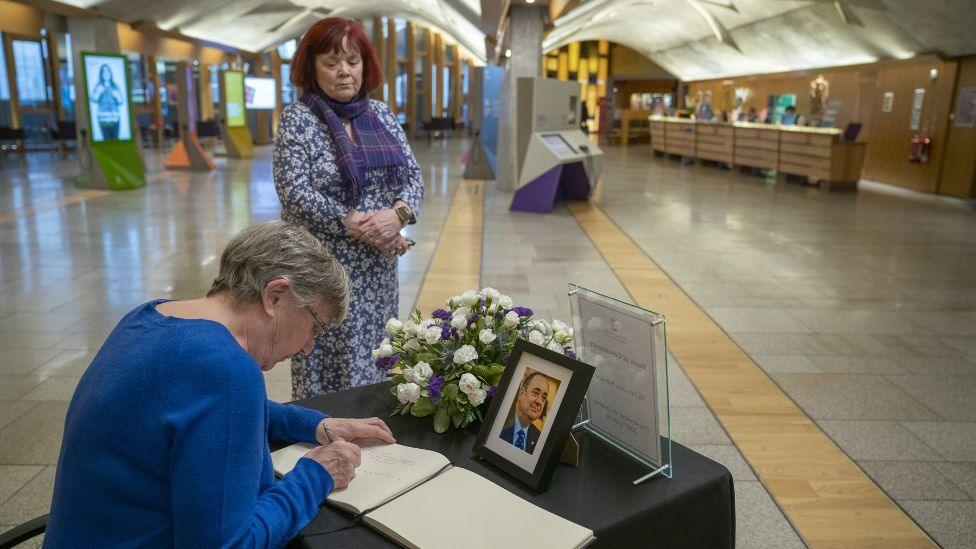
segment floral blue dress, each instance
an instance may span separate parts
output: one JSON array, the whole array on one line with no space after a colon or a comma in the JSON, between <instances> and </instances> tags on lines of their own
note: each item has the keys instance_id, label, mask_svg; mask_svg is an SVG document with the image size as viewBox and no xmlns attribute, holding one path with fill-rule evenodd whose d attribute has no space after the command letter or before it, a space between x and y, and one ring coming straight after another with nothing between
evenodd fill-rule
<instances>
[{"instance_id":1,"label":"floral blue dress","mask_svg":"<svg viewBox=\"0 0 976 549\"><path fill-rule=\"evenodd\" d=\"M328 129L304 103L296 102L283 109L274 143L273 160L274 183L282 205L282 219L305 227L325 245L345 267L351 282L351 298L346 320L317 339L312 352L308 356L296 355L292 360L293 398L298 399L382 381L383 373L370 361L370 352L383 340L386 320L397 315L398 307L397 257L384 255L347 235L343 220L347 212L348 192L337 165L337 145ZM382 170L367 170L368 183L363 190L355 207L359 211L366 212L390 208L398 199L406 202L418 216L424 195L424 181L405 135L388 106L380 101L370 100L369 108L401 145L408 161L396 178L400 183L392 186L384 179Z\"/></svg>"}]
</instances>

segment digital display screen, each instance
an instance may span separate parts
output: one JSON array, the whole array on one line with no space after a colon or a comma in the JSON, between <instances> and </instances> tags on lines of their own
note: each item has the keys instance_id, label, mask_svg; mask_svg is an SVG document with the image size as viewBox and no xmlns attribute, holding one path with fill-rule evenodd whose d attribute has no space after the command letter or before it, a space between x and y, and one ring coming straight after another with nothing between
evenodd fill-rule
<instances>
[{"instance_id":1,"label":"digital display screen","mask_svg":"<svg viewBox=\"0 0 976 549\"><path fill-rule=\"evenodd\" d=\"M83 61L92 138L94 142L115 141L127 141L132 139L129 87L126 58L121 56L102 55L83 53Z\"/></svg>"},{"instance_id":2,"label":"digital display screen","mask_svg":"<svg viewBox=\"0 0 976 549\"><path fill-rule=\"evenodd\" d=\"M249 76L244 78L244 87L245 107L248 109L274 109L276 105L275 80L273 78L259 77L251 77Z\"/></svg>"},{"instance_id":3,"label":"digital display screen","mask_svg":"<svg viewBox=\"0 0 976 549\"><path fill-rule=\"evenodd\" d=\"M226 123L228 127L239 127L245 125L244 98L244 73L237 71L225 71L223 74L223 80L225 92L226 114Z\"/></svg>"},{"instance_id":4,"label":"digital display screen","mask_svg":"<svg viewBox=\"0 0 976 549\"><path fill-rule=\"evenodd\" d=\"M543 135L542 138L552 152L558 157L567 157L576 156L576 152L568 142L559 134L551 134L547 135Z\"/></svg>"}]
</instances>

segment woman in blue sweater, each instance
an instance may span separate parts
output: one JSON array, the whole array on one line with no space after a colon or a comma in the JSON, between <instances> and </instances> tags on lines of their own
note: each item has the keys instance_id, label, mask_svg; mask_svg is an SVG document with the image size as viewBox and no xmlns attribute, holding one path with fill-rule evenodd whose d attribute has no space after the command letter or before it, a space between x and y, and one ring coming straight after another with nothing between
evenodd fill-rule
<instances>
[{"instance_id":1,"label":"woman in blue sweater","mask_svg":"<svg viewBox=\"0 0 976 549\"><path fill-rule=\"evenodd\" d=\"M186 301L150 301L127 314L113 330L80 381L68 409L45 547L281 547L310 522L330 491L347 486L359 464L359 447L351 442L362 437L394 442L388 427L378 418L352 420L331 418L320 412L267 400L262 372L298 352L310 352L316 335L345 316L349 291L347 275L333 256L307 230L278 220L253 226L236 235L222 253L219 274L206 298ZM319 443L282 481L275 483L268 443L269 436L281 441Z\"/></svg>"}]
</instances>

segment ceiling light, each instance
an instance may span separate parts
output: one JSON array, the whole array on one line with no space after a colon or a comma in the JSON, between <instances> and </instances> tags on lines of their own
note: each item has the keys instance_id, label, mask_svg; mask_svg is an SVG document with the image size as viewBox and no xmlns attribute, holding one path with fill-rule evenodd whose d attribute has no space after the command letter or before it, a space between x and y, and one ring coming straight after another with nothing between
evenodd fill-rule
<instances>
[{"instance_id":1,"label":"ceiling light","mask_svg":"<svg viewBox=\"0 0 976 549\"><path fill-rule=\"evenodd\" d=\"M512 54L512 53L511 49L507 49L505 53L505 57L508 58L510 58Z\"/></svg>"}]
</instances>

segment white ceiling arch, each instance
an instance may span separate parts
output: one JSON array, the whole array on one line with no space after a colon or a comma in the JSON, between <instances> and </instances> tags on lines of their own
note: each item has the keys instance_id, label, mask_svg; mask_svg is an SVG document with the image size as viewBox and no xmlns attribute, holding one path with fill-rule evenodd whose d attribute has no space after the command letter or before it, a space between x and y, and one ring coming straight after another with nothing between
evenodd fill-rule
<instances>
[{"instance_id":1,"label":"white ceiling arch","mask_svg":"<svg viewBox=\"0 0 976 549\"><path fill-rule=\"evenodd\" d=\"M623 44L643 54L683 80L694 80L872 62L881 59L910 57L916 54L936 52L952 55L976 54L976 13L971 3L954 0L715 0L590 0L555 22L556 26L544 41L544 50L549 51L573 41L608 40Z\"/></svg>"},{"instance_id":2,"label":"white ceiling arch","mask_svg":"<svg viewBox=\"0 0 976 549\"><path fill-rule=\"evenodd\" d=\"M142 21L149 22L165 30L176 31L188 36L253 52L261 51L299 35L317 20L327 16L337 16L353 18L382 17L399 17L436 30L458 44L466 54L481 62L485 61L484 34L480 27L480 3L469 0L155 0L151 2L124 0L61 0L65 4L92 10L107 17L129 23Z\"/></svg>"}]
</instances>

